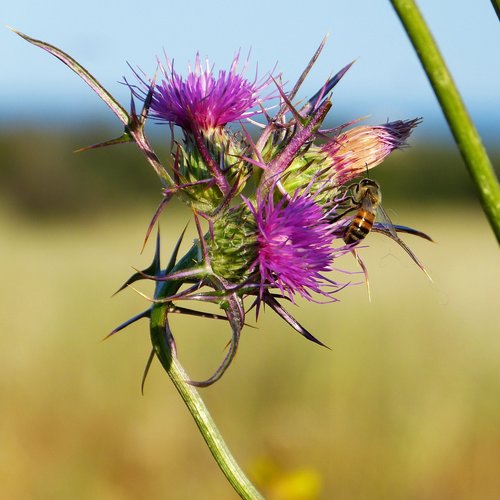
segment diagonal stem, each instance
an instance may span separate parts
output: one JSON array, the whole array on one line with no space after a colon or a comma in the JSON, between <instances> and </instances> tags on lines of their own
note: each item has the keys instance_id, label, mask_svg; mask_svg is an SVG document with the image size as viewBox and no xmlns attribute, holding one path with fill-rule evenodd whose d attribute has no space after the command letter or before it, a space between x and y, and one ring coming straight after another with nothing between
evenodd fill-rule
<instances>
[{"instance_id":1,"label":"diagonal stem","mask_svg":"<svg viewBox=\"0 0 500 500\"><path fill-rule=\"evenodd\" d=\"M484 211L497 238L500 243L500 187L490 160L465 106L434 40L414 0L390 0L399 17L414 47L433 88L476 189ZM493 6L498 5L497 0L493 0Z\"/></svg>"},{"instance_id":2,"label":"diagonal stem","mask_svg":"<svg viewBox=\"0 0 500 500\"><path fill-rule=\"evenodd\" d=\"M169 304L161 303L153 306L151 310L150 328L153 347L155 353L191 414L212 455L229 482L240 497L246 500L263 500L263 498L247 477L231 453L199 393L196 388L187 383L188 376L179 362L173 350L167 315ZM178 280L158 283L155 298L171 295L177 291L181 284ZM195 245L178 263L172 270L177 271L192 265L198 250Z\"/></svg>"},{"instance_id":3,"label":"diagonal stem","mask_svg":"<svg viewBox=\"0 0 500 500\"><path fill-rule=\"evenodd\" d=\"M500 0L491 0L492 5L500 21Z\"/></svg>"}]
</instances>

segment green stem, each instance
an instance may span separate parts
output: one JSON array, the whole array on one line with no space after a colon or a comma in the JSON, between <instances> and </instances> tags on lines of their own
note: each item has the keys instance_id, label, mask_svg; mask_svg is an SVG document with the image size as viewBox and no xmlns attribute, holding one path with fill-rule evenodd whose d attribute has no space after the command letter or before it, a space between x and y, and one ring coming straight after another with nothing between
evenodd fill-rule
<instances>
[{"instance_id":1,"label":"green stem","mask_svg":"<svg viewBox=\"0 0 500 500\"><path fill-rule=\"evenodd\" d=\"M500 0L491 0L492 5L500 21Z\"/></svg>"},{"instance_id":2,"label":"green stem","mask_svg":"<svg viewBox=\"0 0 500 500\"><path fill-rule=\"evenodd\" d=\"M476 188L484 211L494 231L498 241L500 242L500 187L489 158L478 134L468 114L464 104L435 42L422 16L413 0L390 0L398 15L417 53L437 97L470 175ZM493 0L494 7L498 2Z\"/></svg>"},{"instance_id":3,"label":"green stem","mask_svg":"<svg viewBox=\"0 0 500 500\"><path fill-rule=\"evenodd\" d=\"M229 482L241 498L251 500L264 499L246 476L232 455L198 391L192 386L186 382L189 378L171 348L170 335L167 319L169 303L156 303L151 310L150 329L152 342L155 353L187 407L200 431L209 449L217 463ZM180 288L181 282L162 282L158 284L155 298L167 297L175 293ZM173 272L191 266L196 259L197 250L196 244L174 268Z\"/></svg>"}]
</instances>

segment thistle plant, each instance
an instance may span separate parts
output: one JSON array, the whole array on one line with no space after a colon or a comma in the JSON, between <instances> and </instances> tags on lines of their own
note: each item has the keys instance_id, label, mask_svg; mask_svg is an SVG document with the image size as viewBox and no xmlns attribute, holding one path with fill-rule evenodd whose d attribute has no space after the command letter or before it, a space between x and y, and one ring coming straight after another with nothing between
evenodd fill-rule
<instances>
[{"instance_id":1,"label":"thistle plant","mask_svg":"<svg viewBox=\"0 0 500 500\"><path fill-rule=\"evenodd\" d=\"M403 148L420 119L399 120L375 126L357 125L355 121L328 130L323 124L332 105L332 91L350 68L350 63L331 78L309 100L299 101L297 97L302 84L323 48L324 41L307 65L298 82L289 90L283 85L280 73L246 78L247 64L240 70L238 53L229 70L216 73L208 61L203 63L198 55L184 77L170 61L158 62L158 71L153 77L137 72L126 82L131 92L131 111L127 111L80 64L57 48L19 33L23 38L55 55L83 78L109 106L125 126L122 136L84 149L134 141L157 173L162 187L162 195L147 232L148 238L160 216L175 196L191 208L198 235L190 249L179 258L182 233L165 266L161 262L164 254L158 233L153 261L150 266L133 274L119 290L126 288L141 280L154 282L154 292L146 309L114 329L110 336L141 319L149 319L152 348L143 381L155 356L168 373L192 414L214 456L231 483L243 498L259 498L259 494L243 474L229 452L194 386L205 387L220 379L234 359L249 310L254 309L258 318L265 305L308 341L326 346L288 313L286 303L304 299L315 303L336 302L343 289L353 283L346 273L334 273L334 269L342 268L341 257L354 253L366 277L366 269L356 250L361 238L351 242L345 236L358 217L364 237L370 230L381 232L403 247L419 266L424 268L396 233L405 232L429 239L425 234L407 227L374 220L380 201L379 187L375 182L377 197L359 197L360 185L357 179L365 177L370 169L378 165L394 150ZM204 381L190 380L178 361L170 319L173 314L191 315L220 320L228 325L231 333L225 356L219 366ZM145 134L145 125L148 120L166 123L181 130L181 139L171 136L172 149L168 166L160 162ZM200 312L189 304L204 302L214 305L213 313Z\"/></svg>"}]
</instances>

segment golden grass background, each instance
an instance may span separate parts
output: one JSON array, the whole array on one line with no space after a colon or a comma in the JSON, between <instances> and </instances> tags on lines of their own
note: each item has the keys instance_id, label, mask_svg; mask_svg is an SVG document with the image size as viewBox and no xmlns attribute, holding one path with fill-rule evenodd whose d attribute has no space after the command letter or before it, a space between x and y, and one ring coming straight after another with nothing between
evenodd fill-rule
<instances>
[{"instance_id":1,"label":"golden grass background","mask_svg":"<svg viewBox=\"0 0 500 500\"><path fill-rule=\"evenodd\" d=\"M237 359L220 382L201 392L235 456L270 499L495 499L500 493L500 319L498 247L478 207L433 206L426 211L404 208L394 219L432 234L437 245L409 237L405 239L426 265L434 279L432 284L395 244L380 235L371 235L363 255L370 272L373 301L369 304L364 286L351 287L339 294L340 303L325 305L303 304L290 310L319 338L332 347L332 352L309 343L268 310L259 320L258 329L245 329ZM146 320L105 342L100 340L116 325L146 307L146 302L131 290L109 299L133 269L150 263L152 244L139 256L149 211L131 210L71 223L27 220L3 209L0 221L2 263L0 361L0 499L231 499L236 497L209 454L186 409L157 363L152 368L143 397L140 392L140 378L150 347ZM173 326L181 359L193 378L207 377L220 361L228 335L226 324L175 316ZM165 260L187 217L167 212L162 222ZM354 269L353 259L347 255L337 265Z\"/></svg>"}]
</instances>

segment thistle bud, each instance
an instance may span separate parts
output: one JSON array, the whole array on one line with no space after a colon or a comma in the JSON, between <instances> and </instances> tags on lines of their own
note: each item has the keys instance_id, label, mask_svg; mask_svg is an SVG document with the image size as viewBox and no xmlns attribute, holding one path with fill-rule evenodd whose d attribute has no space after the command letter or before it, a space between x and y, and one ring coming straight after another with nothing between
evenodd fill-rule
<instances>
[{"instance_id":1,"label":"thistle bud","mask_svg":"<svg viewBox=\"0 0 500 500\"><path fill-rule=\"evenodd\" d=\"M306 152L295 158L291 165L287 168L281 182L285 190L290 194L299 191L307 190L309 194L313 196L319 205L324 205L334 198L338 192L339 185L332 177L331 162L327 154L318 146L311 146Z\"/></svg>"},{"instance_id":2,"label":"thistle bud","mask_svg":"<svg viewBox=\"0 0 500 500\"><path fill-rule=\"evenodd\" d=\"M332 171L331 172L332 181L338 185L342 185L381 163L393 150L402 148L406 146L406 140L410 135L413 129L422 121L418 118L410 120L400 120L377 126L362 126L353 128L339 134L321 147L322 151L327 154Z\"/></svg>"},{"instance_id":3,"label":"thistle bud","mask_svg":"<svg viewBox=\"0 0 500 500\"><path fill-rule=\"evenodd\" d=\"M246 205L244 204L229 210L213 224L213 239L211 240L210 255L211 266L214 273L233 283L239 283L247 279L250 274L250 269L257 257L258 250L257 235L257 226L253 215Z\"/></svg>"},{"instance_id":4,"label":"thistle bud","mask_svg":"<svg viewBox=\"0 0 500 500\"><path fill-rule=\"evenodd\" d=\"M339 191L339 187L381 163L393 150L402 148L406 146L406 140L415 126L419 123L419 119L401 120L377 126L365 126L355 127L337 134L326 143L320 146L313 145L295 158L285 172L281 182L285 190L290 194L297 190L307 189L311 194L315 194L317 203L324 205L333 199Z\"/></svg>"},{"instance_id":5,"label":"thistle bud","mask_svg":"<svg viewBox=\"0 0 500 500\"><path fill-rule=\"evenodd\" d=\"M206 157L207 153L220 169L231 188L232 196L239 194L243 188L250 169L249 165L241 159L246 145L242 144L236 135L223 128L209 130L201 135L205 150L201 152L199 146L191 135L186 134L183 144L178 144L175 165L175 170L178 177L178 188L183 200L200 212L213 213L223 201L226 194L221 189L213 177L213 172L207 164Z\"/></svg>"}]
</instances>

